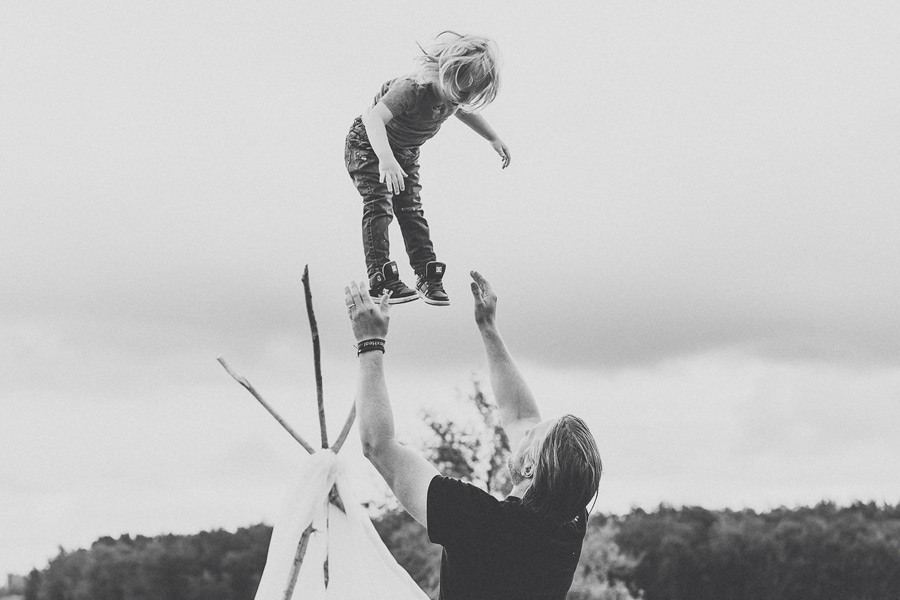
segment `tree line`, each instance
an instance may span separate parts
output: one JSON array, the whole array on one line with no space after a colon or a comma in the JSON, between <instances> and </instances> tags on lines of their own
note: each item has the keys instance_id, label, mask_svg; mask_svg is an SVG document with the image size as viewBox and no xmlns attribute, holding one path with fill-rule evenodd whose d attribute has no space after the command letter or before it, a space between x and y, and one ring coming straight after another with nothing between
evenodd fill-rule
<instances>
[{"instance_id":1,"label":"tree line","mask_svg":"<svg viewBox=\"0 0 900 600\"><path fill-rule=\"evenodd\" d=\"M876 600L900 598L900 506L857 503L846 507L823 503L813 507L785 508L764 512L661 506L650 512L637 508L622 516L593 514L568 600ZM25 600L253 600L264 567L272 527L261 524L231 532L221 530L190 535L100 537L89 549L61 550L43 570L33 570L26 581ZM443 473L465 479L502 498L511 487L504 465L510 448L497 420L495 408L476 383L469 397L474 419L454 422L426 413L422 418L430 434L424 451ZM373 525L396 560L431 598L437 598L441 549L428 541L425 529L398 506L385 505L373 517Z\"/></svg>"},{"instance_id":2,"label":"tree line","mask_svg":"<svg viewBox=\"0 0 900 600\"><path fill-rule=\"evenodd\" d=\"M782 508L762 513L751 511L712 511L697 507L673 508L664 506L651 513L635 510L623 518L613 518L618 529L614 539L622 553L637 558L633 565L611 569L610 576L625 583L632 590L643 590L646 599L740 600L754 598L778 600L875 600L900 598L900 506L857 503L843 508L828 502L816 506L791 509Z\"/></svg>"},{"instance_id":3,"label":"tree line","mask_svg":"<svg viewBox=\"0 0 900 600\"><path fill-rule=\"evenodd\" d=\"M760 512L662 506L651 512L635 509L625 516L594 514L592 518L568 600L713 600L876 600L900 598L900 505L856 504L844 507L825 502L816 506ZM221 530L190 535L101 537L88 549L60 552L43 571L32 570L26 585L25 600L253 600L265 562L272 527L262 524L229 532ZM390 552L430 597L437 598L441 548L428 542L425 529L400 509L389 509L372 521Z\"/></svg>"}]
</instances>

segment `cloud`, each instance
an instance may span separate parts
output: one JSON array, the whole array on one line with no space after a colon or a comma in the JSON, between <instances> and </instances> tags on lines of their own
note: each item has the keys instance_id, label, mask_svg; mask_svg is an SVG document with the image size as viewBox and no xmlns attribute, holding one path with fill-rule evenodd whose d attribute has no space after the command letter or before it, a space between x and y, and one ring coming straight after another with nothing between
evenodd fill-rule
<instances>
[{"instance_id":1,"label":"cloud","mask_svg":"<svg viewBox=\"0 0 900 600\"><path fill-rule=\"evenodd\" d=\"M868 20L827 11L815 26L841 40L865 29L867 42L855 55L821 47L815 34L795 36L800 12L780 6L775 23L763 11L735 14L719 9L700 22L610 5L597 31L592 27L564 61L496 22L507 43L509 86L487 115L513 148L514 163L501 172L489 147L457 123L450 123L422 152L425 203L456 308L467 310L467 270L478 267L498 286L508 336L529 341L521 352L550 361L608 365L639 364L714 348L740 346L783 358L873 361L897 358L900 325L891 300L900 294L892 263L900 251L896 235L899 143L889 135L900 93L895 78L880 76L891 61L877 52L884 28L860 28ZM23 318L40 327L76 327L85 338L162 354L183 345L279 338L303 317L299 274L306 263L312 266L318 308L329 331L342 331L340 290L348 279L364 275L358 231L359 203L339 160L344 130L371 95L360 80L336 75L335 62L354 54L335 36L320 62L303 60L303 45L281 24L272 38L265 16L222 14L190 36L201 15L189 11L175 24L151 13L148 37L130 41L131 54L109 51L124 40L113 23L140 18L134 13L80 21L96 36L65 30L78 50L54 67L61 46L21 56L44 75L32 80L9 68L21 84L2 121L21 148L2 156L5 198L0 234L5 290L0 302L7 324ZM450 326L441 348L469 352L470 328L459 315L397 310L420 334L409 342L430 362L435 319ZM534 93L528 73L543 72L547 89L578 89L565 97ZM326 103L311 95L309 80L334 91ZM755 26L782 45L771 46L748 39ZM622 19L644 22L626 35L610 25ZM409 280L397 230L393 232L395 256ZM271 61L273 43L296 50ZM237 22L247 27L248 39L230 39ZM685 45L675 31L691 30L695 43ZM572 31L546 32L570 43ZM156 78L126 76L142 67ZM313 118L296 106L316 105Z\"/></svg>"}]
</instances>

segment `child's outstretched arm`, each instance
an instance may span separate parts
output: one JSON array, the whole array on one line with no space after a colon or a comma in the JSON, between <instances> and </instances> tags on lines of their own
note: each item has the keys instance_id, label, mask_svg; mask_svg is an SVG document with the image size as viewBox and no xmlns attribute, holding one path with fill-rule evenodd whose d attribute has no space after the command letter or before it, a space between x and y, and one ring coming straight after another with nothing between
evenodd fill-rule
<instances>
[{"instance_id":1,"label":"child's outstretched arm","mask_svg":"<svg viewBox=\"0 0 900 600\"><path fill-rule=\"evenodd\" d=\"M403 170L393 154L389 143L385 126L393 118L393 114L382 102L378 102L362 114L362 119L370 143L379 161L379 169L380 181L386 184L388 188L394 195L405 189L404 180L407 174Z\"/></svg>"},{"instance_id":2,"label":"child's outstretched arm","mask_svg":"<svg viewBox=\"0 0 900 600\"><path fill-rule=\"evenodd\" d=\"M509 150L505 143L501 140L485 118L479 114L457 111L456 116L461 121L489 142L502 159L502 168L506 168L509 165L511 158Z\"/></svg>"}]
</instances>

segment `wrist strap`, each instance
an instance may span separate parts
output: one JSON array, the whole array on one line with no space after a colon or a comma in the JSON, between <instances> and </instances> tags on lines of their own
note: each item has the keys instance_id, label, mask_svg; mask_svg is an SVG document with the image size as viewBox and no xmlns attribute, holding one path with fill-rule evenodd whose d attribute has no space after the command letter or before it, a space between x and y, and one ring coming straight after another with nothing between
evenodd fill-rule
<instances>
[{"instance_id":1,"label":"wrist strap","mask_svg":"<svg viewBox=\"0 0 900 600\"><path fill-rule=\"evenodd\" d=\"M385 351L385 340L375 338L373 339L364 340L358 343L356 347L358 352L358 356L366 352L378 350L384 353Z\"/></svg>"}]
</instances>

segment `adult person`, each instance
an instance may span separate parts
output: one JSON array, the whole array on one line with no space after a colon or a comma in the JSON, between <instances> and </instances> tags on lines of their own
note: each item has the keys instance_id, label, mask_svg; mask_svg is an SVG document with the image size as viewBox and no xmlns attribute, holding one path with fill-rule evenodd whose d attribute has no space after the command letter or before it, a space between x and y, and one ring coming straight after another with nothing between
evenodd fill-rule
<instances>
[{"instance_id":1,"label":"adult person","mask_svg":"<svg viewBox=\"0 0 900 600\"><path fill-rule=\"evenodd\" d=\"M362 284L353 283L344 291L359 355L359 372L356 402L362 451L386 481L402 505L427 531L431 541L443 546L440 583L442 600L564 600L580 556L588 516L587 505L597 493L602 467L595 440L582 420L572 415L543 420L537 404L501 338L495 323L497 298L488 282L473 270L471 287L475 303L475 320L482 337L501 422L513 451L508 463L514 488L503 501L470 484L442 475L420 453L398 442L384 375L384 341L388 332L390 309L386 293L376 304Z\"/></svg>"}]
</instances>

